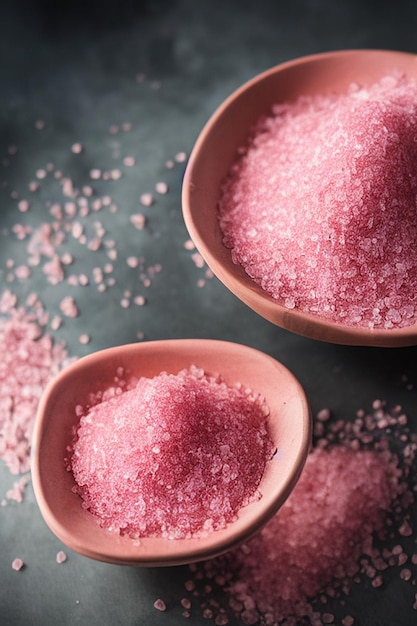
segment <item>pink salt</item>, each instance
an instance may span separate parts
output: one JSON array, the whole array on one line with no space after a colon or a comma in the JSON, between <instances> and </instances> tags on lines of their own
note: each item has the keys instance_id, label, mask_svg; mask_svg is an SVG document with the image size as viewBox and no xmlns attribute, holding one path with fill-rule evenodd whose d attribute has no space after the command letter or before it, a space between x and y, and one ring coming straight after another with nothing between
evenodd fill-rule
<instances>
[{"instance_id":1,"label":"pink salt","mask_svg":"<svg viewBox=\"0 0 417 626\"><path fill-rule=\"evenodd\" d=\"M65 552L61 550L56 554L56 561L58 564L62 564L63 563L67 560L67 556Z\"/></svg>"},{"instance_id":2,"label":"pink salt","mask_svg":"<svg viewBox=\"0 0 417 626\"><path fill-rule=\"evenodd\" d=\"M279 303L289 309L296 309L344 324L386 329L411 325L417 323L417 221L415 217L417 186L417 85L408 78L387 77L367 88L352 87L346 94L306 97L273 107L272 115L259 121L243 153L236 162L224 184L219 210L225 245L231 249L233 261L243 266L248 274Z\"/></svg>"},{"instance_id":3,"label":"pink salt","mask_svg":"<svg viewBox=\"0 0 417 626\"><path fill-rule=\"evenodd\" d=\"M68 355L61 344L54 344L51 336L44 332L40 323L42 315L41 308L38 312L29 312L21 308L15 308L15 300L9 292L5 292L0 299L0 312L6 317L0 317L0 352L2 356L0 364L0 457L6 464L13 475L27 472L30 468L30 445L37 406L42 392L46 384L61 369ZM26 482L24 478L15 487L15 499L19 499Z\"/></svg>"},{"instance_id":4,"label":"pink salt","mask_svg":"<svg viewBox=\"0 0 417 626\"><path fill-rule=\"evenodd\" d=\"M15 571L19 571L24 567L24 563L22 559L18 558L15 558L12 563L12 567Z\"/></svg>"},{"instance_id":5,"label":"pink salt","mask_svg":"<svg viewBox=\"0 0 417 626\"><path fill-rule=\"evenodd\" d=\"M223 527L235 519L241 508L260 496L257 488L273 451L267 428L267 408L263 399L242 386L228 386L221 378L212 376L193 366L174 375L163 372L152 379L141 378L132 389L107 391L114 396L93 406L82 415L70 453L69 464L75 479L75 491L82 497L82 506L96 516L102 526L136 538L143 536L162 536L173 539L204 534Z\"/></svg>"}]
</instances>

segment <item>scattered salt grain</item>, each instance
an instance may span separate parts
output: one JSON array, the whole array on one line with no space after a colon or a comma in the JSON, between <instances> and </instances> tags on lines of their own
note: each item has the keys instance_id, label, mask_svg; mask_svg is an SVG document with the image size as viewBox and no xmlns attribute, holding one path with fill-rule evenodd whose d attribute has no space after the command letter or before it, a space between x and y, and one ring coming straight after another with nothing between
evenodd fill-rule
<instances>
[{"instance_id":1,"label":"scattered salt grain","mask_svg":"<svg viewBox=\"0 0 417 626\"><path fill-rule=\"evenodd\" d=\"M167 194L169 189L167 183L161 181L156 183L155 188L156 192L160 194Z\"/></svg>"},{"instance_id":2,"label":"scattered salt grain","mask_svg":"<svg viewBox=\"0 0 417 626\"><path fill-rule=\"evenodd\" d=\"M95 168L91 170L90 171L90 178L94 180L97 180L101 178L102 174L102 173L100 169Z\"/></svg>"},{"instance_id":3,"label":"scattered salt grain","mask_svg":"<svg viewBox=\"0 0 417 626\"><path fill-rule=\"evenodd\" d=\"M266 465L274 451L267 430L267 408L262 398L240 386L228 386L221 378L210 376L194 366L175 375L163 372L152 379L143 378L120 394L114 389L106 390L108 400L95 404L81 416L69 458L69 466L75 478L75 490L82 498L84 507L97 517L102 526L136 538L147 536L162 536L172 539L205 534L223 527L233 520L241 508L260 496L257 489Z\"/></svg>"},{"instance_id":4,"label":"scattered salt grain","mask_svg":"<svg viewBox=\"0 0 417 626\"><path fill-rule=\"evenodd\" d=\"M146 222L146 217L141 213L137 213L130 216L130 221L134 227L138 230L142 230L145 226Z\"/></svg>"},{"instance_id":5,"label":"scattered salt grain","mask_svg":"<svg viewBox=\"0 0 417 626\"><path fill-rule=\"evenodd\" d=\"M154 202L154 198L152 194L153 193L146 192L148 193L143 193L140 197L140 201L142 205L147 207L151 206Z\"/></svg>"},{"instance_id":6,"label":"scattered salt grain","mask_svg":"<svg viewBox=\"0 0 417 626\"><path fill-rule=\"evenodd\" d=\"M127 167L132 167L135 165L136 161L134 157L130 156L127 156L123 158L123 164Z\"/></svg>"},{"instance_id":7,"label":"scattered salt grain","mask_svg":"<svg viewBox=\"0 0 417 626\"><path fill-rule=\"evenodd\" d=\"M68 356L62 345L54 343L50 335L44 332L40 323L43 319L43 310L38 307L38 311L28 312L21 308L15 308L15 299L10 292L5 292L0 299L0 311L5 317L0 317L0 352L2 356L0 368L0 455L12 474L20 474L28 471L30 467L30 443L38 402L45 385L61 368Z\"/></svg>"},{"instance_id":8,"label":"scattered salt grain","mask_svg":"<svg viewBox=\"0 0 417 626\"><path fill-rule=\"evenodd\" d=\"M67 556L65 552L63 551L59 551L56 555L56 561L58 564L62 564L63 563L67 560Z\"/></svg>"},{"instance_id":9,"label":"scattered salt grain","mask_svg":"<svg viewBox=\"0 0 417 626\"><path fill-rule=\"evenodd\" d=\"M181 151L175 155L175 160L177 163L181 163L185 162L187 158L187 154L185 152Z\"/></svg>"},{"instance_id":10,"label":"scattered salt grain","mask_svg":"<svg viewBox=\"0 0 417 626\"><path fill-rule=\"evenodd\" d=\"M74 154L79 154L83 152L83 147L81 143L74 143L71 147L71 152Z\"/></svg>"},{"instance_id":11,"label":"scattered salt grain","mask_svg":"<svg viewBox=\"0 0 417 626\"><path fill-rule=\"evenodd\" d=\"M74 299L72 296L66 296L60 301L59 307L62 313L68 317L73 318L79 316L79 311Z\"/></svg>"},{"instance_id":12,"label":"scattered salt grain","mask_svg":"<svg viewBox=\"0 0 417 626\"><path fill-rule=\"evenodd\" d=\"M89 335L87 334L81 334L79 337L79 342L81 345L85 345L89 344L91 340Z\"/></svg>"},{"instance_id":13,"label":"scattered salt grain","mask_svg":"<svg viewBox=\"0 0 417 626\"><path fill-rule=\"evenodd\" d=\"M241 156L237 160L224 184L220 201L220 225L234 262L243 266L251 277L279 303L343 324L387 329L415 324L417 320L417 224L415 218L417 135L417 84L404 77L380 82L367 88L352 88L347 94L307 97L274 107L272 116L260 120Z\"/></svg>"},{"instance_id":14,"label":"scattered salt grain","mask_svg":"<svg viewBox=\"0 0 417 626\"><path fill-rule=\"evenodd\" d=\"M156 609L159 611L166 611L167 608L165 602L161 599L157 599L154 603L153 605L155 609Z\"/></svg>"},{"instance_id":15,"label":"scattered salt grain","mask_svg":"<svg viewBox=\"0 0 417 626\"><path fill-rule=\"evenodd\" d=\"M13 570L18 571L22 570L24 566L24 564L23 560L19 558L15 558L12 563L12 566Z\"/></svg>"},{"instance_id":16,"label":"scattered salt grain","mask_svg":"<svg viewBox=\"0 0 417 626\"><path fill-rule=\"evenodd\" d=\"M18 202L18 208L20 212L24 213L28 211L30 207L29 201L25 199L22 200Z\"/></svg>"}]
</instances>

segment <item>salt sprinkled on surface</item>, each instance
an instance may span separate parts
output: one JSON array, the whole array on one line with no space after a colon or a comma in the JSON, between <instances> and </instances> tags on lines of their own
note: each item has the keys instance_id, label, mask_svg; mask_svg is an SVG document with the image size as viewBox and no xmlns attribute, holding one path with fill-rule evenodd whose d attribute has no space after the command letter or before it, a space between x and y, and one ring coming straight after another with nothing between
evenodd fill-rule
<instances>
[{"instance_id":1,"label":"salt sprinkled on surface","mask_svg":"<svg viewBox=\"0 0 417 626\"><path fill-rule=\"evenodd\" d=\"M233 167L224 185L219 207L221 227L225 245L231 249L232 257L261 287L286 308L303 311L344 324L391 329L415 324L417 320L417 231L416 208L417 182L417 86L412 80L387 76L378 83L367 88L352 87L346 94L303 97L291 103L275 105L272 116L259 121L247 146Z\"/></svg>"},{"instance_id":2,"label":"salt sprinkled on surface","mask_svg":"<svg viewBox=\"0 0 417 626\"><path fill-rule=\"evenodd\" d=\"M116 388L107 391L109 398L93 406L82 415L70 453L68 467L73 473L76 485L73 490L81 496L83 507L96 516L102 526L136 538L147 536L162 536L172 539L205 534L224 527L236 518L239 510L253 500L261 497L257 489L267 462L274 452L267 428L268 409L263 398L240 385L229 386L219 377L212 376L193 366L174 375L163 372L152 379L141 378L134 387L119 394Z\"/></svg>"},{"instance_id":3,"label":"salt sprinkled on surface","mask_svg":"<svg viewBox=\"0 0 417 626\"><path fill-rule=\"evenodd\" d=\"M299 626L305 624L339 623L335 611L343 612L352 584L367 578L375 589L385 584L385 571L390 568L397 569L399 578L406 582L412 580L411 568L397 568L409 560L401 544L401 528L409 532L410 516L409 511L415 500L415 491L410 481L414 481L417 455L417 436L407 429L400 406L386 412L384 403L379 402L370 414L360 410L354 422L329 419L315 423L314 446L296 488L279 512L261 531L245 544L221 557L199 564L189 565L194 578L187 588L200 598L202 614L210 607L214 618L220 617L222 623L228 623L228 616L234 615L244 624ZM229 600L223 607L211 595L212 588L221 586ZM345 626L353 626L355 618L345 613L340 622ZM339 600L340 604L329 606L323 611L323 605Z\"/></svg>"},{"instance_id":4,"label":"salt sprinkled on surface","mask_svg":"<svg viewBox=\"0 0 417 626\"><path fill-rule=\"evenodd\" d=\"M30 468L30 444L37 407L42 391L51 378L57 374L67 359L67 354L62 344L54 344L51 336L45 332L42 326L44 313L38 302L33 311L29 312L22 308L16 308L16 299L11 292L5 292L0 299L0 352L2 356L0 363L0 455L12 474L26 473ZM16 487L23 488L25 484L22 483Z\"/></svg>"}]
</instances>

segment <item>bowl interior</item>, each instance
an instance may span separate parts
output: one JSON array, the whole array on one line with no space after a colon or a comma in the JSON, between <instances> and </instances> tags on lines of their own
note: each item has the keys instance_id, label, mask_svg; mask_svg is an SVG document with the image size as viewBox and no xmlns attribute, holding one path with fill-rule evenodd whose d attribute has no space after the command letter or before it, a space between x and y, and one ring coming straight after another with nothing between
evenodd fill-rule
<instances>
[{"instance_id":1,"label":"bowl interior","mask_svg":"<svg viewBox=\"0 0 417 626\"><path fill-rule=\"evenodd\" d=\"M291 101L302 95L314 95L330 93L343 93L354 81L364 86L372 84L390 72L400 71L417 78L417 56L408 53L373 50L353 50L321 54L295 60L270 69L247 83L235 92L217 109L200 134L190 157L184 179L182 199L184 218L188 230L197 248L216 276L238 297L259 314L275 324L302 335L331 342L358 345L401 346L417 344L417 326L388 330L346 326L326 321L312 315L286 309L280 305L249 277L241 267L233 263L230 252L222 243L222 234L218 223L217 210L221 185L236 157L238 148L246 144L249 131L260 117L271 113L272 104Z\"/></svg>"},{"instance_id":2,"label":"bowl interior","mask_svg":"<svg viewBox=\"0 0 417 626\"><path fill-rule=\"evenodd\" d=\"M113 563L137 565L173 565L200 560L219 554L245 539L267 521L283 503L297 482L309 450L311 435L311 418L306 397L298 381L283 365L265 354L251 348L227 342L189 339L151 342L118 347L98 352L78 360L61 372L45 391L41 400L35 425L32 450L32 475L35 494L41 511L51 530L69 547L89 557ZM66 449L72 438L72 428L78 421L75 412L76 405L82 403L88 394L111 386L118 367L123 367L133 375L152 377L164 371L174 374L192 364L204 368L207 373L220 373L228 383L240 382L263 394L271 410L269 421L271 435L278 448L278 452L268 466L260 486L261 500L242 509L238 520L224 529L210 534L206 537L187 540L169 540L158 538L143 538L139 542L101 529L93 516L82 508L80 498L72 492L74 481L72 474L65 469Z\"/></svg>"}]
</instances>

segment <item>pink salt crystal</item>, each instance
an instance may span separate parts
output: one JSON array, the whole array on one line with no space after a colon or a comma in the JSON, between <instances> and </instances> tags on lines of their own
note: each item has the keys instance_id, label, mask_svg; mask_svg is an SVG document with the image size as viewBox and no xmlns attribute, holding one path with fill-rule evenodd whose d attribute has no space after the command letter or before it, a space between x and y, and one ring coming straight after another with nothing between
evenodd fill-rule
<instances>
[{"instance_id":1,"label":"pink salt crystal","mask_svg":"<svg viewBox=\"0 0 417 626\"><path fill-rule=\"evenodd\" d=\"M140 295L136 296L135 295L134 302L137 306L144 306L146 302L146 300L144 296Z\"/></svg>"},{"instance_id":2,"label":"pink salt crystal","mask_svg":"<svg viewBox=\"0 0 417 626\"><path fill-rule=\"evenodd\" d=\"M175 155L175 161L178 163L182 163L186 160L187 156L187 155L185 152L181 151Z\"/></svg>"},{"instance_id":3,"label":"pink salt crystal","mask_svg":"<svg viewBox=\"0 0 417 626\"><path fill-rule=\"evenodd\" d=\"M79 343L83 345L88 345L86 344L90 343L90 336L87 334L81 334L79 337Z\"/></svg>"},{"instance_id":4,"label":"pink salt crystal","mask_svg":"<svg viewBox=\"0 0 417 626\"><path fill-rule=\"evenodd\" d=\"M76 483L76 491L82 498L84 507L99 519L101 525L135 538L143 536L162 536L172 539L210 533L235 519L240 509L251 501L260 497L256 489L273 451L266 424L268 410L263 399L241 386L228 386L222 379L206 374L194 366L177 374L162 373L152 379L141 378L134 387L94 406L81 417L72 449L70 464Z\"/></svg>"},{"instance_id":5,"label":"pink salt crystal","mask_svg":"<svg viewBox=\"0 0 417 626\"><path fill-rule=\"evenodd\" d=\"M167 194L169 189L167 183L160 181L162 182L157 182L155 186L155 190L160 194Z\"/></svg>"},{"instance_id":6,"label":"pink salt crystal","mask_svg":"<svg viewBox=\"0 0 417 626\"><path fill-rule=\"evenodd\" d=\"M295 489L277 515L252 539L246 544L247 550L239 548L217 561L219 570L224 571L224 560L236 577L228 583L229 594L237 600L250 596L264 612L272 613L277 623L293 615L302 616L310 614L308 599L320 592L333 578L336 566L339 570L339 577L352 576L359 571L359 560L362 554L372 552L372 536L382 534L385 518L392 501L402 492L402 485L398 482L397 461L394 457L390 460L372 450L355 452L345 445L326 449L314 448L307 461L305 468ZM216 570L215 561L203 566Z\"/></svg>"},{"instance_id":7,"label":"pink salt crystal","mask_svg":"<svg viewBox=\"0 0 417 626\"><path fill-rule=\"evenodd\" d=\"M84 185L82 188L82 192L86 197L90 197L92 196L94 192L92 187L88 185Z\"/></svg>"},{"instance_id":8,"label":"pink salt crystal","mask_svg":"<svg viewBox=\"0 0 417 626\"><path fill-rule=\"evenodd\" d=\"M195 249L195 245L193 241L190 239L184 242L184 248L187 250L191 251Z\"/></svg>"},{"instance_id":9,"label":"pink salt crystal","mask_svg":"<svg viewBox=\"0 0 417 626\"><path fill-rule=\"evenodd\" d=\"M41 130L44 129L45 125L45 123L44 121L39 119L35 121L35 127L37 130Z\"/></svg>"},{"instance_id":10,"label":"pink salt crystal","mask_svg":"<svg viewBox=\"0 0 417 626\"><path fill-rule=\"evenodd\" d=\"M63 551L58 551L58 553L56 555L56 561L58 564L62 564L63 563L67 560L67 556L65 552Z\"/></svg>"},{"instance_id":11,"label":"pink salt crystal","mask_svg":"<svg viewBox=\"0 0 417 626\"><path fill-rule=\"evenodd\" d=\"M58 330L61 326L62 322L62 318L60 316L56 315L52 318L50 325L52 330Z\"/></svg>"},{"instance_id":12,"label":"pink salt crystal","mask_svg":"<svg viewBox=\"0 0 417 626\"><path fill-rule=\"evenodd\" d=\"M140 197L140 201L143 206L147 206L148 207L152 205L154 201L154 198L152 194L150 193L143 193Z\"/></svg>"},{"instance_id":13,"label":"pink salt crystal","mask_svg":"<svg viewBox=\"0 0 417 626\"><path fill-rule=\"evenodd\" d=\"M41 168L36 171L36 177L39 179L43 179L47 176L47 172L45 169Z\"/></svg>"},{"instance_id":14,"label":"pink salt crystal","mask_svg":"<svg viewBox=\"0 0 417 626\"><path fill-rule=\"evenodd\" d=\"M29 191L33 193L34 192L38 191L38 190L40 186L38 182L36 181L31 181L28 186Z\"/></svg>"},{"instance_id":15,"label":"pink salt crystal","mask_svg":"<svg viewBox=\"0 0 417 626\"><path fill-rule=\"evenodd\" d=\"M112 180L119 180L122 176L122 172L118 169L114 169L110 171L110 176Z\"/></svg>"},{"instance_id":16,"label":"pink salt crystal","mask_svg":"<svg viewBox=\"0 0 417 626\"><path fill-rule=\"evenodd\" d=\"M154 603L153 605L155 609L156 609L159 611L166 611L167 608L165 602L161 599L157 599Z\"/></svg>"},{"instance_id":17,"label":"pink salt crystal","mask_svg":"<svg viewBox=\"0 0 417 626\"><path fill-rule=\"evenodd\" d=\"M12 566L13 570L18 571L19 571L24 567L24 563L22 559L19 558L15 558L12 563Z\"/></svg>"},{"instance_id":18,"label":"pink salt crystal","mask_svg":"<svg viewBox=\"0 0 417 626\"><path fill-rule=\"evenodd\" d=\"M173 168L175 164L173 160L171 159L170 159L166 161L165 165L167 169L171 169Z\"/></svg>"},{"instance_id":19,"label":"pink salt crystal","mask_svg":"<svg viewBox=\"0 0 417 626\"><path fill-rule=\"evenodd\" d=\"M201 254L196 252L191 255L191 257L194 263L197 268L203 268L205 264L205 262Z\"/></svg>"},{"instance_id":20,"label":"pink salt crystal","mask_svg":"<svg viewBox=\"0 0 417 626\"><path fill-rule=\"evenodd\" d=\"M143 230L144 227L146 222L146 218L143 214L139 213L130 216L130 221L135 228L139 230Z\"/></svg>"},{"instance_id":21,"label":"pink salt crystal","mask_svg":"<svg viewBox=\"0 0 417 626\"><path fill-rule=\"evenodd\" d=\"M90 170L90 178L94 180L97 180L101 178L102 174L101 170L97 168L93 168L95 169Z\"/></svg>"},{"instance_id":22,"label":"pink salt crystal","mask_svg":"<svg viewBox=\"0 0 417 626\"><path fill-rule=\"evenodd\" d=\"M74 188L73 181L69 178L63 178L61 182L62 186L62 192L64 196L71 198L75 197L76 193Z\"/></svg>"},{"instance_id":23,"label":"pink salt crystal","mask_svg":"<svg viewBox=\"0 0 417 626\"><path fill-rule=\"evenodd\" d=\"M20 201L19 200L18 207L19 211L24 213L28 211L30 207L29 201L25 199L24 199Z\"/></svg>"},{"instance_id":24,"label":"pink salt crystal","mask_svg":"<svg viewBox=\"0 0 417 626\"><path fill-rule=\"evenodd\" d=\"M122 123L122 130L125 132L130 132L132 129L132 123L130 122L126 122Z\"/></svg>"},{"instance_id":25,"label":"pink salt crystal","mask_svg":"<svg viewBox=\"0 0 417 626\"><path fill-rule=\"evenodd\" d=\"M138 257L133 256L129 256L126 260L127 265L132 268L137 268L140 262Z\"/></svg>"},{"instance_id":26,"label":"pink salt crystal","mask_svg":"<svg viewBox=\"0 0 417 626\"><path fill-rule=\"evenodd\" d=\"M34 421L40 396L46 384L59 370L67 357L66 352L60 344L54 345L51 337L43 332L38 320L43 314L41 309L36 313L28 313L22 308L14 309L14 298L7 291L0 299L0 311L8 317L0 319L0 352L2 356L0 367L0 455L12 474L25 473L30 467L30 445Z\"/></svg>"},{"instance_id":27,"label":"pink salt crystal","mask_svg":"<svg viewBox=\"0 0 417 626\"><path fill-rule=\"evenodd\" d=\"M66 296L60 301L59 307L62 313L68 317L73 318L79 316L79 311L74 299L72 296Z\"/></svg>"},{"instance_id":28,"label":"pink salt crystal","mask_svg":"<svg viewBox=\"0 0 417 626\"><path fill-rule=\"evenodd\" d=\"M17 278L23 280L29 278L31 275L31 271L28 266L24 265L21 265L15 269L15 274Z\"/></svg>"},{"instance_id":29,"label":"pink salt crystal","mask_svg":"<svg viewBox=\"0 0 417 626\"><path fill-rule=\"evenodd\" d=\"M114 124L109 127L109 133L113 135L114 135L118 133L120 129L118 125L117 125Z\"/></svg>"},{"instance_id":30,"label":"pink salt crystal","mask_svg":"<svg viewBox=\"0 0 417 626\"><path fill-rule=\"evenodd\" d=\"M134 166L136 162L134 157L130 156L127 156L123 158L123 164L127 167L132 167Z\"/></svg>"},{"instance_id":31,"label":"pink salt crystal","mask_svg":"<svg viewBox=\"0 0 417 626\"><path fill-rule=\"evenodd\" d=\"M353 626L355 620L354 619L352 616L346 616L346 617L342 619L342 626Z\"/></svg>"},{"instance_id":32,"label":"pink salt crystal","mask_svg":"<svg viewBox=\"0 0 417 626\"><path fill-rule=\"evenodd\" d=\"M417 320L417 225L415 219L417 136L417 85L411 80L388 77L367 88L351 89L348 93L306 98L274 107L273 116L262 119L224 184L220 201L220 225L234 262L243 266L255 282L286 308L300 310L343 324L387 329L415 324Z\"/></svg>"},{"instance_id":33,"label":"pink salt crystal","mask_svg":"<svg viewBox=\"0 0 417 626\"><path fill-rule=\"evenodd\" d=\"M81 143L74 143L71 147L71 152L74 154L79 154L83 151L83 147Z\"/></svg>"},{"instance_id":34,"label":"pink salt crystal","mask_svg":"<svg viewBox=\"0 0 417 626\"><path fill-rule=\"evenodd\" d=\"M23 497L25 489L30 480L30 475L28 474L23 476L17 481L13 484L13 488L6 492L6 498L9 500L13 500L19 503L23 502Z\"/></svg>"}]
</instances>

